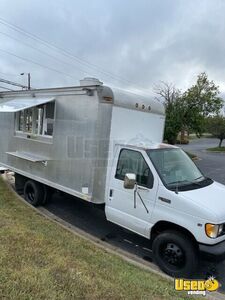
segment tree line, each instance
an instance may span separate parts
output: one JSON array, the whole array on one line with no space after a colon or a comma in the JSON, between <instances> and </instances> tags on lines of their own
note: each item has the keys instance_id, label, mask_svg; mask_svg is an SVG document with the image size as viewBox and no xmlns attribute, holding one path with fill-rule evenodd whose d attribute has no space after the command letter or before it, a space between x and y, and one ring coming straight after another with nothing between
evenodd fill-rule
<instances>
[{"instance_id":1,"label":"tree line","mask_svg":"<svg viewBox=\"0 0 225 300\"><path fill-rule=\"evenodd\" d=\"M214 82L209 80L207 74L204 72L198 75L196 83L189 88L184 92L177 88L172 84L164 82L154 87L154 91L156 95L156 99L164 103L166 115L164 138L169 144L176 144L178 133L185 131L194 133L200 138L204 132L209 132L220 140L219 147L222 145L222 142L225 137L225 119L223 115L221 115L221 110L224 105L224 102L220 95L219 87Z\"/></svg>"}]
</instances>

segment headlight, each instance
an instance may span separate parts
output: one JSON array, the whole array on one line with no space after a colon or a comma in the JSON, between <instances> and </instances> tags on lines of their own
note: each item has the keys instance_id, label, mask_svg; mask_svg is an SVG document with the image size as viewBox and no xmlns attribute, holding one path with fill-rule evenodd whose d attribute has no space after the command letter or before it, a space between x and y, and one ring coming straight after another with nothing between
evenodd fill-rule
<instances>
[{"instance_id":1,"label":"headlight","mask_svg":"<svg viewBox=\"0 0 225 300\"><path fill-rule=\"evenodd\" d=\"M209 224L209 223L205 225L205 231L207 236L211 238L216 238L224 234L225 234L224 229L224 224L219 225L213 224Z\"/></svg>"}]
</instances>

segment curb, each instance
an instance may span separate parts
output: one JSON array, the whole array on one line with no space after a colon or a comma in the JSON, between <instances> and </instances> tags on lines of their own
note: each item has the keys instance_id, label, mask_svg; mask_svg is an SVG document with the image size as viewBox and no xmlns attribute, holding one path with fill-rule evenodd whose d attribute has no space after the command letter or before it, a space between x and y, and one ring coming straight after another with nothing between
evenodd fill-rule
<instances>
[{"instance_id":1,"label":"curb","mask_svg":"<svg viewBox=\"0 0 225 300\"><path fill-rule=\"evenodd\" d=\"M225 155L225 151L215 151L207 150L203 150L204 152L209 153L214 153L221 154Z\"/></svg>"}]
</instances>

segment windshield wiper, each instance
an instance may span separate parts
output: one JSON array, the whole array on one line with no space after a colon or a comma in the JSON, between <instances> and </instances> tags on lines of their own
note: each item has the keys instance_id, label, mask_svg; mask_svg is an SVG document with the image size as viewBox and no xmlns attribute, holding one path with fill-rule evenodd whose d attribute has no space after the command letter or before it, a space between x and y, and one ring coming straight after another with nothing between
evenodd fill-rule
<instances>
[{"instance_id":1,"label":"windshield wiper","mask_svg":"<svg viewBox=\"0 0 225 300\"><path fill-rule=\"evenodd\" d=\"M183 183L185 183L185 185L190 185L192 184L199 185L200 187L201 183L197 181L195 181L181 180L179 181L169 182L168 185ZM198 179L197 177L195 180Z\"/></svg>"},{"instance_id":2,"label":"windshield wiper","mask_svg":"<svg viewBox=\"0 0 225 300\"><path fill-rule=\"evenodd\" d=\"M210 178L208 177L201 175L203 176L201 176L197 178L196 178L194 183L201 185L201 186L208 183L212 183L214 181ZM202 178L202 180L200 181L195 181L199 179Z\"/></svg>"},{"instance_id":3,"label":"windshield wiper","mask_svg":"<svg viewBox=\"0 0 225 300\"><path fill-rule=\"evenodd\" d=\"M180 181L175 181L167 183L169 185L173 184L177 184L186 182L191 183L189 181L185 180L178 180Z\"/></svg>"},{"instance_id":4,"label":"windshield wiper","mask_svg":"<svg viewBox=\"0 0 225 300\"><path fill-rule=\"evenodd\" d=\"M194 179L194 181L198 180L202 178L203 180L206 179L208 179L203 175L200 176Z\"/></svg>"},{"instance_id":5,"label":"windshield wiper","mask_svg":"<svg viewBox=\"0 0 225 300\"><path fill-rule=\"evenodd\" d=\"M193 181L183 180L179 180L181 181L176 181L168 183L167 185L170 186L170 189L175 191L176 194L178 194L180 188L182 188L193 185L200 186L200 187L202 186L200 182ZM184 183L182 184L179 183Z\"/></svg>"}]
</instances>

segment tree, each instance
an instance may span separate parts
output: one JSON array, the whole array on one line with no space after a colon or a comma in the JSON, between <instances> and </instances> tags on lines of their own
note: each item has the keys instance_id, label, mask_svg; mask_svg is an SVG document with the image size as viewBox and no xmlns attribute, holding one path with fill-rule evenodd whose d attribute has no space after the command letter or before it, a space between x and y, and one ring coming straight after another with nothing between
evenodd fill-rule
<instances>
[{"instance_id":1,"label":"tree","mask_svg":"<svg viewBox=\"0 0 225 300\"><path fill-rule=\"evenodd\" d=\"M205 120L208 115L213 113L217 114L222 107L223 102L219 96L219 88L213 81L209 81L206 73L202 73L198 75L196 84L195 84L183 93L173 85L163 82L154 88L154 92L157 94L156 99L164 102L166 113L165 132L164 137L169 143L174 144L176 141L178 133L185 130L194 132L200 137L205 128Z\"/></svg>"},{"instance_id":2,"label":"tree","mask_svg":"<svg viewBox=\"0 0 225 300\"><path fill-rule=\"evenodd\" d=\"M212 117L209 117L207 120L207 128L208 132L212 134L214 136L219 139L219 143L218 147L221 147L222 145L222 143L225 138L225 117L221 116L216 116Z\"/></svg>"},{"instance_id":3,"label":"tree","mask_svg":"<svg viewBox=\"0 0 225 300\"><path fill-rule=\"evenodd\" d=\"M215 85L214 81L209 81L207 74L205 72L198 75L196 84L195 84L190 88L183 94L183 98L185 105L185 110L183 122L186 127L196 133L197 136L201 136L205 128L205 123L206 117L213 113L214 114L218 114L223 105L223 100L218 96L220 92L219 91L219 87Z\"/></svg>"},{"instance_id":4,"label":"tree","mask_svg":"<svg viewBox=\"0 0 225 300\"><path fill-rule=\"evenodd\" d=\"M166 140L171 144L175 144L177 139L177 136L182 126L182 102L181 91L178 89L173 85L165 82L161 82L161 84L154 87L154 92L157 94L156 99L159 101L164 103L166 115L164 138Z\"/></svg>"}]
</instances>

